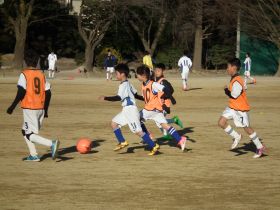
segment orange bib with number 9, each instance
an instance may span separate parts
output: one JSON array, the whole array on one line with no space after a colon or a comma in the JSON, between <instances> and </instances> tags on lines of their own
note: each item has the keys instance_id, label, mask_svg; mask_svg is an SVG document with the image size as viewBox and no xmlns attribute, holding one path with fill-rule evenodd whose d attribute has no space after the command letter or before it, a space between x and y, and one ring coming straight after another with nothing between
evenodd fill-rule
<instances>
[{"instance_id":1,"label":"orange bib with number 9","mask_svg":"<svg viewBox=\"0 0 280 210\"><path fill-rule=\"evenodd\" d=\"M26 79L26 93L24 98L21 102L21 107L25 109L34 109L32 110L44 109L45 95L45 77L43 73L39 70L31 70L27 69L23 71L23 73Z\"/></svg>"}]
</instances>

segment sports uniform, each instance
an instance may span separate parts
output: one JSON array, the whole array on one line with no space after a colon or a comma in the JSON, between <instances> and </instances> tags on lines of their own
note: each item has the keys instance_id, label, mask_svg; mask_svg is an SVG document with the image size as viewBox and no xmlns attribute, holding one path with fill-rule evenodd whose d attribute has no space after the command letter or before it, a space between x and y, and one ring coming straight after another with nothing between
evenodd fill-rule
<instances>
[{"instance_id":1,"label":"sports uniform","mask_svg":"<svg viewBox=\"0 0 280 210\"><path fill-rule=\"evenodd\" d=\"M57 59L57 58L56 54L52 53L48 55L48 59L49 71L49 78L54 78L55 66Z\"/></svg>"},{"instance_id":2,"label":"sports uniform","mask_svg":"<svg viewBox=\"0 0 280 210\"><path fill-rule=\"evenodd\" d=\"M190 70L192 66L192 62L190 58L185 55L181 57L178 62L178 66L180 67L182 80L183 84L183 89L186 90L187 88L187 83L189 71Z\"/></svg>"},{"instance_id":3,"label":"sports uniform","mask_svg":"<svg viewBox=\"0 0 280 210\"><path fill-rule=\"evenodd\" d=\"M245 61L244 62L245 68L244 75L245 79L243 80L245 80L244 85L245 89L247 89L247 80L249 79L253 81L253 83L256 83L256 81L253 77L252 78L250 74L251 68L251 59L250 57L246 57Z\"/></svg>"},{"instance_id":4,"label":"sports uniform","mask_svg":"<svg viewBox=\"0 0 280 210\"><path fill-rule=\"evenodd\" d=\"M106 78L107 80L112 79L112 74L113 74L115 70L114 67L116 64L117 60L115 56L113 55L108 55L105 59L104 66L106 70Z\"/></svg>"},{"instance_id":5,"label":"sports uniform","mask_svg":"<svg viewBox=\"0 0 280 210\"><path fill-rule=\"evenodd\" d=\"M44 117L48 117L48 108L51 95L50 88L50 84L45 80L45 76L40 70L32 69L25 69L20 75L18 82L18 92L16 97L12 105L8 109L7 111L10 115L20 100L21 102L21 107L23 111L23 120L22 133L26 142L30 152L30 156L24 159L28 161L40 161L34 143L36 143L51 147L52 151L52 156L54 160L57 154L57 150L59 145L59 141L57 140L52 141L48 139L42 137L38 135L43 121Z\"/></svg>"}]
</instances>

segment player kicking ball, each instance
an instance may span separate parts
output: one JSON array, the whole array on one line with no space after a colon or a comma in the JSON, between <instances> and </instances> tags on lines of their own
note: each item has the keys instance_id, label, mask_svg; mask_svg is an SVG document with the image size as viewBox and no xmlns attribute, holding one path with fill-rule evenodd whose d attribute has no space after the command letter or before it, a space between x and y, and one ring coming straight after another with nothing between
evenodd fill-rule
<instances>
[{"instance_id":1,"label":"player kicking ball","mask_svg":"<svg viewBox=\"0 0 280 210\"><path fill-rule=\"evenodd\" d=\"M27 161L33 161L37 162L40 161L40 157L39 157L35 147L35 143L50 147L52 155L52 159L56 159L59 144L59 140L50 140L43 137L39 136L39 131L42 125L43 119L48 117L48 108L50 101L51 97L50 84L47 82L43 73L41 70L35 69L39 58L35 52L30 50L25 53L25 61L28 67L21 72L17 85L18 89L17 94L11 106L7 110L7 114L12 114L18 103L21 101L21 107L23 111L23 118L24 120L22 129L22 133L27 145L29 149L30 155L22 160Z\"/></svg>"},{"instance_id":2,"label":"player kicking ball","mask_svg":"<svg viewBox=\"0 0 280 210\"><path fill-rule=\"evenodd\" d=\"M160 100L161 100L163 109L163 113L165 117L171 112L171 104L175 105L176 103L176 101L174 97L173 96L174 90L171 84L167 80L164 76L163 72L165 71L165 65L162 63L160 63L156 65L155 70L155 82L156 82L164 86L170 93L170 100L169 98L163 99L160 98L162 97L162 93L159 93L158 95ZM174 123L183 128L183 124L181 120L180 120L178 116L174 116L173 118L166 119L169 125ZM163 133L164 134L163 139L167 140L171 140L172 138L172 136L168 134L166 130L164 129L159 125L157 125L161 130Z\"/></svg>"},{"instance_id":3,"label":"player kicking ball","mask_svg":"<svg viewBox=\"0 0 280 210\"><path fill-rule=\"evenodd\" d=\"M245 131L249 136L252 141L255 145L257 149L256 153L252 158L258 158L262 156L264 152L265 148L263 144L261 143L259 138L255 131L250 127L249 120L249 115L248 113L250 109L247 98L246 93L244 86L244 83L238 72L240 68L241 64L240 60L238 58L234 58L228 62L227 72L231 77L229 87L226 86L224 90L226 95L229 97L229 106L225 110L219 120L218 125L228 134L233 138L233 143L230 149L235 149L242 138L241 134L237 133L230 125L228 125L227 121L233 119L234 123L237 127L243 127Z\"/></svg>"},{"instance_id":4,"label":"player kicking ball","mask_svg":"<svg viewBox=\"0 0 280 210\"><path fill-rule=\"evenodd\" d=\"M145 106L143 110L140 112L140 116L143 121L149 120L153 120L156 124L158 124L164 129L177 141L177 145L179 145L183 152L185 150L186 142L186 137L183 136L181 137L176 130L176 129L171 126L169 126L167 121L164 116L163 112L162 103L160 99L158 94L163 93L161 96L162 99L166 98L170 98L170 92L162 85L158 83L151 80L150 79L150 70L147 66L143 65L137 68L137 77L140 82L142 82L142 93L144 97ZM149 133L148 132L143 122L142 125L142 130L147 133Z\"/></svg>"},{"instance_id":5,"label":"player kicking ball","mask_svg":"<svg viewBox=\"0 0 280 210\"><path fill-rule=\"evenodd\" d=\"M125 64L118 64L115 68L117 80L121 82L119 86L118 93L116 96L109 96L111 97L101 96L99 98L100 100L113 101L121 101L123 107L122 111L113 118L111 125L113 129L118 142L118 144L114 151L118 151L128 146L129 144L125 139L122 134L120 127L128 125L131 131L137 135L142 138L143 142L148 145L151 150L149 155L155 155L159 149L159 145L153 142L148 133L143 132L141 126L140 121L140 117L139 112L136 105L135 99L143 100L143 97L137 94L137 90L132 86L128 80L129 70L128 66Z\"/></svg>"}]
</instances>

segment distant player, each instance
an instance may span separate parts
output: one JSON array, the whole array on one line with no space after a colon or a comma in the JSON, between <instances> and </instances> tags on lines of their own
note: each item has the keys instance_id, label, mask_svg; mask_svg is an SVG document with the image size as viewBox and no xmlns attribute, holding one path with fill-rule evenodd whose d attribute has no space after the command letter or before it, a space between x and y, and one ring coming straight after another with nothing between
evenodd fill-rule
<instances>
[{"instance_id":1,"label":"distant player","mask_svg":"<svg viewBox=\"0 0 280 210\"><path fill-rule=\"evenodd\" d=\"M116 78L121 82L119 86L118 93L116 96L107 97L103 96L98 97L100 100L113 101L121 101L123 107L122 111L113 118L111 124L115 135L118 141L118 146L113 150L117 151L122 149L128 145L128 143L123 136L120 127L128 125L131 131L137 135L142 138L143 142L149 146L151 150L149 155L155 155L159 149L159 145L154 143L148 134L142 131L139 112L136 105L135 98L143 100L143 97L137 94L137 90L133 87L127 79L129 74L129 67L125 64L119 64L115 67L116 73Z\"/></svg>"},{"instance_id":2,"label":"distant player","mask_svg":"<svg viewBox=\"0 0 280 210\"><path fill-rule=\"evenodd\" d=\"M143 58L143 64L149 67L150 71L151 78L152 77L154 77L154 67L152 59L151 54L149 51L145 51L145 54Z\"/></svg>"},{"instance_id":3,"label":"distant player","mask_svg":"<svg viewBox=\"0 0 280 210\"><path fill-rule=\"evenodd\" d=\"M42 125L43 119L48 117L48 108L50 101L51 96L50 85L46 80L44 75L41 70L35 68L37 64L39 58L37 54L33 51L29 51L25 53L25 61L28 67L21 72L17 85L18 89L16 97L14 101L11 106L7 110L7 114L12 114L18 103L21 101L21 107L23 111L23 118L24 120L22 129L22 133L29 149L30 155L22 160L27 161L40 161L40 157L39 157L35 147L35 143L43 145L51 148L52 154L52 158L55 159L56 158L59 145L59 140L50 140L39 136L39 131Z\"/></svg>"},{"instance_id":4,"label":"distant player","mask_svg":"<svg viewBox=\"0 0 280 210\"><path fill-rule=\"evenodd\" d=\"M49 78L54 78L54 77L56 66L57 57L55 53L54 55L54 52L51 52L48 56L48 62Z\"/></svg>"},{"instance_id":5,"label":"distant player","mask_svg":"<svg viewBox=\"0 0 280 210\"><path fill-rule=\"evenodd\" d=\"M175 105L176 103L176 101L174 97L173 96L174 90L171 84L171 83L168 82L164 76L163 72L165 71L165 65L162 63L158 63L160 64L156 64L154 72L155 72L155 82L156 82L164 86L170 93L170 99L166 98L167 99L162 99L161 97L163 93L159 93L158 96L162 103L163 110L164 116L167 116L171 111L171 104ZM172 117L174 118L166 119L169 125L170 124L174 123L178 125L182 128L183 128L183 124L181 120L176 116ZM163 139L172 139L172 136L168 135L166 130L162 129L160 125L158 125L161 129L164 135Z\"/></svg>"},{"instance_id":6,"label":"distant player","mask_svg":"<svg viewBox=\"0 0 280 210\"><path fill-rule=\"evenodd\" d=\"M112 78L114 71L114 67L117 63L117 60L115 56L113 55L112 54L110 48L108 51L108 54L106 58L105 59L104 63L104 67L106 70L106 77L107 81L112 80Z\"/></svg>"},{"instance_id":7,"label":"distant player","mask_svg":"<svg viewBox=\"0 0 280 210\"><path fill-rule=\"evenodd\" d=\"M241 134L237 133L230 125L228 125L227 121L233 119L234 123L237 127L243 127L245 131L253 142L257 148L257 151L253 158L257 158L261 157L265 149L264 145L262 145L258 136L254 130L250 127L249 118L249 113L250 107L247 99L246 92L244 89L244 83L242 79L239 75L238 72L241 66L241 62L238 58L234 58L228 62L227 72L231 77L229 87L225 86L225 93L229 98L229 106L225 110L219 120L218 125L228 134L233 138L233 143L230 149L235 149L242 138Z\"/></svg>"},{"instance_id":8,"label":"distant player","mask_svg":"<svg viewBox=\"0 0 280 210\"><path fill-rule=\"evenodd\" d=\"M256 79L250 76L252 75L250 75L251 69L251 64L252 62L250 57L250 53L248 51L246 54L246 58L244 62L245 68L244 74L245 78L244 86L246 90L247 88L247 81L249 78L252 82L253 81L254 84L256 84Z\"/></svg>"},{"instance_id":9,"label":"distant player","mask_svg":"<svg viewBox=\"0 0 280 210\"><path fill-rule=\"evenodd\" d=\"M188 51L184 50L184 55L180 58L178 62L178 66L180 67L182 80L183 86L182 90L183 89L185 91L189 90L187 84L189 72L192 66L192 62L190 58L188 57L187 56L187 52Z\"/></svg>"},{"instance_id":10,"label":"distant player","mask_svg":"<svg viewBox=\"0 0 280 210\"><path fill-rule=\"evenodd\" d=\"M178 146L180 146L183 151L184 151L186 144L186 137L183 136L181 137L176 130L176 129L169 125L167 121L164 116L161 99L166 99L164 98L170 98L170 94L169 90L162 85L158 83L151 80L150 79L150 70L147 66L143 65L137 68L137 76L138 80L142 82L142 93L144 97L145 106L143 110L140 112L140 116L143 121L149 120L153 120L155 123L159 125L169 133L177 142ZM142 124L142 128L144 132L148 133L148 132L143 122ZM160 100L159 96L162 92L163 93Z\"/></svg>"}]
</instances>

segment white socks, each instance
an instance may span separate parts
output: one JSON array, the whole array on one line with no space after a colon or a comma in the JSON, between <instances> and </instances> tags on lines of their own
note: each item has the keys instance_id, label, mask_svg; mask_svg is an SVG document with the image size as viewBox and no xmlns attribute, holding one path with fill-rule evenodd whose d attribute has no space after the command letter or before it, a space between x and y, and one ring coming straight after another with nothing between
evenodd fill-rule
<instances>
[{"instance_id":1,"label":"white socks","mask_svg":"<svg viewBox=\"0 0 280 210\"><path fill-rule=\"evenodd\" d=\"M249 136L257 148L258 149L262 148L263 146L259 139L259 138L256 133L255 131L253 134L249 135Z\"/></svg>"},{"instance_id":2,"label":"white socks","mask_svg":"<svg viewBox=\"0 0 280 210\"><path fill-rule=\"evenodd\" d=\"M48 139L42 137L36 134L31 134L30 137L29 136L31 142L40 144L46 146L51 147L52 145L52 141Z\"/></svg>"},{"instance_id":3,"label":"white socks","mask_svg":"<svg viewBox=\"0 0 280 210\"><path fill-rule=\"evenodd\" d=\"M183 85L183 89L186 89L187 87L187 83L185 79L182 79Z\"/></svg>"},{"instance_id":4,"label":"white socks","mask_svg":"<svg viewBox=\"0 0 280 210\"><path fill-rule=\"evenodd\" d=\"M24 136L25 141L27 145L31 156L37 156L38 154L35 147L35 144L30 141Z\"/></svg>"},{"instance_id":5,"label":"white socks","mask_svg":"<svg viewBox=\"0 0 280 210\"><path fill-rule=\"evenodd\" d=\"M240 134L239 134L229 125L223 130L233 138L235 139L238 138L239 138Z\"/></svg>"},{"instance_id":6,"label":"white socks","mask_svg":"<svg viewBox=\"0 0 280 210\"><path fill-rule=\"evenodd\" d=\"M106 77L108 81L109 79L109 73L106 73Z\"/></svg>"}]
</instances>

